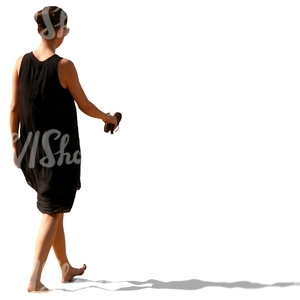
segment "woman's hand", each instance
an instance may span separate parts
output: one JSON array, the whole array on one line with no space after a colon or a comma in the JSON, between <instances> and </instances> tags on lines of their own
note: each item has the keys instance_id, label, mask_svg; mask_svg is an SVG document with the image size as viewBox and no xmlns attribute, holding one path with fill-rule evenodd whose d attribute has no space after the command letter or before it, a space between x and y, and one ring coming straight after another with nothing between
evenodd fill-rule
<instances>
[{"instance_id":1,"label":"woman's hand","mask_svg":"<svg viewBox=\"0 0 300 300\"><path fill-rule=\"evenodd\" d=\"M106 117L103 121L106 123L115 125L113 126L116 127L117 127L118 123L117 122L117 118L108 113L107 115L106 113Z\"/></svg>"}]
</instances>

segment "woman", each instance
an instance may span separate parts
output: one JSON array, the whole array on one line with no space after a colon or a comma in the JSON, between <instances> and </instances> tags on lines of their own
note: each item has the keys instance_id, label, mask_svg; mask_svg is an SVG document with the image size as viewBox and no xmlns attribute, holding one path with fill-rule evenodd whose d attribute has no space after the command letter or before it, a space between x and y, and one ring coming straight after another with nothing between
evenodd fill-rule
<instances>
[{"instance_id":1,"label":"woman","mask_svg":"<svg viewBox=\"0 0 300 300\"><path fill-rule=\"evenodd\" d=\"M106 124L110 124L116 128L117 120L115 116L104 113L88 100L80 84L75 66L70 60L58 56L55 51L61 45L69 31L67 24L67 15L61 8L54 6L49 6L37 12L34 16L38 26L38 31L41 36L41 43L37 49L18 58L13 72L12 95L10 122L15 163L22 171L28 184L37 191L37 206L42 215L42 221L37 238L32 272L28 286L28 292L48 290L41 282L41 274L49 252L52 245L62 271L62 282L69 282L75 277L84 273L86 266L79 268L73 268L67 258L63 223L64 213L71 212L77 190L80 189L80 166L81 162L80 145L77 123L76 102L80 110L89 116L100 119Z\"/></svg>"}]
</instances>

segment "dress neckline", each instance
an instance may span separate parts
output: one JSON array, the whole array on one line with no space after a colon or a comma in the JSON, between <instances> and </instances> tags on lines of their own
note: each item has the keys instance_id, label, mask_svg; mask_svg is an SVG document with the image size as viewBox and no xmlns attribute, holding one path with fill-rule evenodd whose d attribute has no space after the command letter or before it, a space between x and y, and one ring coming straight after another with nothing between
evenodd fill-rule
<instances>
[{"instance_id":1,"label":"dress neckline","mask_svg":"<svg viewBox=\"0 0 300 300\"><path fill-rule=\"evenodd\" d=\"M58 55L56 54L54 54L49 57L46 59L42 61L38 59L37 58L33 53L33 51L30 53L31 55L34 59L36 61L40 63L44 63L48 61L52 58Z\"/></svg>"}]
</instances>

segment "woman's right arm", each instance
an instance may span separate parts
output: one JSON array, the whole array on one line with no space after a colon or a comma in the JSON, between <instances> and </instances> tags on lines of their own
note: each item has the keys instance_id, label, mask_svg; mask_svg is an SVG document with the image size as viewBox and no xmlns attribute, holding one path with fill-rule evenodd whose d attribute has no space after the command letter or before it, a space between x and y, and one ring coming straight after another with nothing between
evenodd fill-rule
<instances>
[{"instance_id":1,"label":"woman's right arm","mask_svg":"<svg viewBox=\"0 0 300 300\"><path fill-rule=\"evenodd\" d=\"M72 61L65 59L61 59L59 67L59 75L61 83L64 87L68 88L70 92L77 104L80 110L87 115L91 117L97 118L102 120L106 123L111 123L117 126L117 121L116 117L110 115L103 112L99 109L91 102L88 99L79 81L78 74L76 69Z\"/></svg>"},{"instance_id":2,"label":"woman's right arm","mask_svg":"<svg viewBox=\"0 0 300 300\"><path fill-rule=\"evenodd\" d=\"M18 92L19 84L19 72L22 59L22 57L19 57L16 62L13 72L12 81L12 95L10 109L10 126L12 145L14 153L14 157L15 163L18 166L16 159L17 153L17 145L19 126L19 91Z\"/></svg>"}]
</instances>

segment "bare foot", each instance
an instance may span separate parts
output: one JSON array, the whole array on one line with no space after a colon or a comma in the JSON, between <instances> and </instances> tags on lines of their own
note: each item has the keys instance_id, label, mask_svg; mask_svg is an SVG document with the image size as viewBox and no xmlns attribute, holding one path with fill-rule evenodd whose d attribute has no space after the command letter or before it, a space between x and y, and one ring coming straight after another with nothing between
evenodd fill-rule
<instances>
[{"instance_id":1,"label":"bare foot","mask_svg":"<svg viewBox=\"0 0 300 300\"><path fill-rule=\"evenodd\" d=\"M39 282L39 283L30 282L27 288L27 291L30 292L44 292L49 291L43 284Z\"/></svg>"},{"instance_id":2,"label":"bare foot","mask_svg":"<svg viewBox=\"0 0 300 300\"><path fill-rule=\"evenodd\" d=\"M79 276L83 274L86 269L87 268L85 264L80 268L75 268L71 267L71 266L66 269L63 273L62 280L60 280L64 283L69 282L71 282L75 276Z\"/></svg>"}]
</instances>

